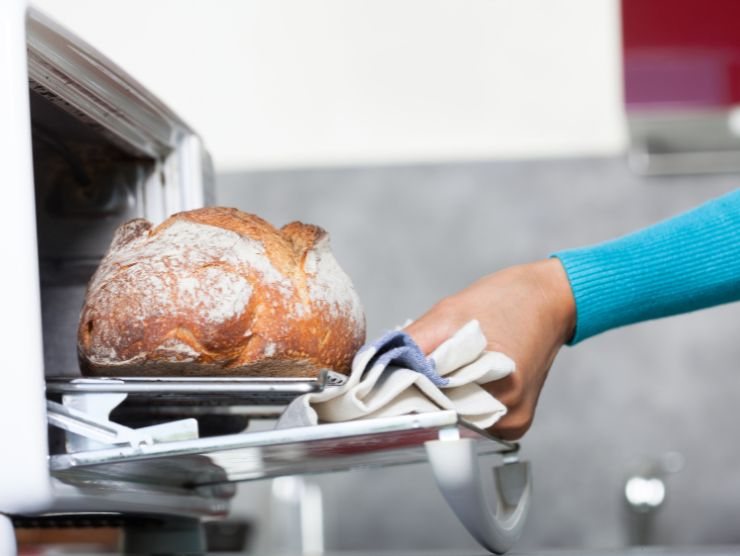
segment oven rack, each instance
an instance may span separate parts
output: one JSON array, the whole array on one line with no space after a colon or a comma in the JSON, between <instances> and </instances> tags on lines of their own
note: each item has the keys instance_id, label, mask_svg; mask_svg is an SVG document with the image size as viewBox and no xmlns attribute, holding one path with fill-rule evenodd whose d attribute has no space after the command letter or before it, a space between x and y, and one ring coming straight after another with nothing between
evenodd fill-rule
<instances>
[{"instance_id":1,"label":"oven rack","mask_svg":"<svg viewBox=\"0 0 740 556\"><path fill-rule=\"evenodd\" d=\"M135 477L150 463L152 468L169 468L167 481L196 487L219 483L248 481L286 475L311 474L371 467L381 467L425 461L424 443L432 440L468 438L477 442L480 455L515 453L518 445L494 437L460 419L456 411L440 411L427 413L252 432L171 442L122 446L50 456L50 468L56 476L116 477L120 479L128 476L129 469ZM208 468L215 464L222 471L217 475L194 473L204 462Z\"/></svg>"},{"instance_id":2,"label":"oven rack","mask_svg":"<svg viewBox=\"0 0 740 556\"><path fill-rule=\"evenodd\" d=\"M493 552L502 553L509 549L519 536L530 505L531 483L529 465L518 458L518 445L494 437L462 420L454 410L234 434L221 436L149 443L132 443L50 456L49 466L57 488L82 493L89 509L90 500L97 500L101 511L121 511L121 502L129 512L136 509L136 499L120 500L110 495L122 486L147 493L147 501L158 495L159 506L169 505L176 515L221 515L236 483L275 477L324 473L428 462L441 492L463 524L480 543ZM502 457L502 464L494 467L492 473L481 473L480 455L495 455ZM76 497L68 495L57 509L66 510ZM180 492L180 498L170 498Z\"/></svg>"},{"instance_id":3,"label":"oven rack","mask_svg":"<svg viewBox=\"0 0 740 556\"><path fill-rule=\"evenodd\" d=\"M218 378L152 378L130 377L96 378L53 378L47 380L47 414L51 425L66 432L66 451L49 456L49 467L56 493L55 512L87 510L144 513L152 507L185 517L224 515L236 483L285 476L305 475L428 462L440 491L468 531L487 549L500 553L508 550L520 535L530 505L531 485L529 464L519 459L518 445L495 437L464 421L455 411L443 411L306 426L199 436L199 424L193 417L132 428L115 419L115 412L133 399L136 410L187 409L177 417L184 417L194 407L200 407L204 415L244 411L243 416L254 417L259 406L273 408L276 415L297 396L339 386L345 377L326 370L314 379ZM491 473L481 473L481 455L498 455L502 461ZM264 406L265 397L277 404Z\"/></svg>"}]
</instances>

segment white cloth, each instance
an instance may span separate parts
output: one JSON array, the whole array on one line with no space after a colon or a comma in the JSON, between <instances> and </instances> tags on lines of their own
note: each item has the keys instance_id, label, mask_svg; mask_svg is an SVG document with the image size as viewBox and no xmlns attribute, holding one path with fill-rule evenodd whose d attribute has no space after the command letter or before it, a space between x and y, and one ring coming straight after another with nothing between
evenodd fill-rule
<instances>
[{"instance_id":1,"label":"white cloth","mask_svg":"<svg viewBox=\"0 0 740 556\"><path fill-rule=\"evenodd\" d=\"M349 379L342 386L304 395L294 400L285 411L278 422L278 427L304 426L325 422L335 422L445 410L455 410L463 419L480 428L488 428L497 422L506 412L506 407L479 385L506 377L516 369L514 361L502 353L485 351L486 339L476 319L466 324L440 346L426 359L411 338L401 331L386 336L360 350L355 357Z\"/></svg>"}]
</instances>

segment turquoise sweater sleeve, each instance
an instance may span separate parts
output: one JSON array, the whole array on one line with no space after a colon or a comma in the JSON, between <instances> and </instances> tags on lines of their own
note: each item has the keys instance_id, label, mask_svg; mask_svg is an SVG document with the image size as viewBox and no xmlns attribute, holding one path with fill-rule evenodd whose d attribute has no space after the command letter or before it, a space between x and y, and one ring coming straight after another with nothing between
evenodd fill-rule
<instances>
[{"instance_id":1,"label":"turquoise sweater sleeve","mask_svg":"<svg viewBox=\"0 0 740 556\"><path fill-rule=\"evenodd\" d=\"M633 323L696 310L740 299L740 188L687 212L626 236L593 246L562 251L554 254L562 263L567 273L576 303L577 319L575 333L570 343L574 344L607 330Z\"/></svg>"}]
</instances>

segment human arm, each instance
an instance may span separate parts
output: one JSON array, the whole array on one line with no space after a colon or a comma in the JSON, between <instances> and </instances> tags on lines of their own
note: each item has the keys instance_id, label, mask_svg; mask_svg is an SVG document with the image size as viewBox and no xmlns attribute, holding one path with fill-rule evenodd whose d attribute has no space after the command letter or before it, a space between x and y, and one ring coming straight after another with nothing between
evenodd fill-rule
<instances>
[{"instance_id":1,"label":"human arm","mask_svg":"<svg viewBox=\"0 0 740 556\"><path fill-rule=\"evenodd\" d=\"M566 269L577 306L576 328L570 342L574 344L604 331L630 324L696 310L740 299L740 188L692 210L620 238L593 246L562 251L555 254Z\"/></svg>"},{"instance_id":2,"label":"human arm","mask_svg":"<svg viewBox=\"0 0 740 556\"><path fill-rule=\"evenodd\" d=\"M480 280L468 288L440 302L407 329L425 352L429 352L467 320L478 318L489 341L489 349L507 353L517 363L517 371L506 379L485 386L508 407L508 413L492 430L504 438L518 438L529 428L540 391L553 361L563 343L574 343L609 329L627 324L698 309L740 299L740 189L686 213L616 240L590 247L560 252L550 259L497 272Z\"/></svg>"}]
</instances>

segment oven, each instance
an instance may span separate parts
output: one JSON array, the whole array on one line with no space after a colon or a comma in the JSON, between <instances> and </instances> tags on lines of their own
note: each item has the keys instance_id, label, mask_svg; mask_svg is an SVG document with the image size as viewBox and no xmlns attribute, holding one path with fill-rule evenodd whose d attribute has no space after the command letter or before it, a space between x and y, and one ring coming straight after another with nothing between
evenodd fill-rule
<instances>
[{"instance_id":1,"label":"oven","mask_svg":"<svg viewBox=\"0 0 740 556\"><path fill-rule=\"evenodd\" d=\"M202 140L184 121L111 60L22 0L7 0L0 5L0 74L6 77L0 92L0 149L6 178L4 212L0 222L3 250L0 333L5 345L4 386L0 391L0 438L4 453L0 485L0 553L15 551L14 523L25 527L53 523L114 523L124 527L124 549L205 550L202 519L226 516L238 482L350 469L429 461L442 493L473 536L491 551L505 552L517 539L527 514L531 491L529 467L517 457L517 445L496 439L460 420L450 411L277 430L249 427L257 419L275 418L295 396L340 386L344 377L328 370L315 379L82 377L78 368L76 348L77 320L88 281L107 248L114 229L129 218L144 217L156 223L175 212L213 204L213 169ZM320 535L310 532L321 524L303 489L292 548L300 553L321 551ZM500 454L502 463L491 474L478 469L479 454Z\"/></svg>"}]
</instances>

